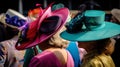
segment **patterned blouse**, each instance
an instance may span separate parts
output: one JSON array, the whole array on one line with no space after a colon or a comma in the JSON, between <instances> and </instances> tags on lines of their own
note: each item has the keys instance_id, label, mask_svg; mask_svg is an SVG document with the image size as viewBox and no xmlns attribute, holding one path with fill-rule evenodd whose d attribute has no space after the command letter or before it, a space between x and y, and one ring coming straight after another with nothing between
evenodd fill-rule
<instances>
[{"instance_id":1,"label":"patterned blouse","mask_svg":"<svg viewBox=\"0 0 120 67\"><path fill-rule=\"evenodd\" d=\"M15 44L17 39L11 39L9 40L5 40L7 41L0 42L0 67L23 67L23 59L25 51L26 50L19 51L15 49Z\"/></svg>"}]
</instances>

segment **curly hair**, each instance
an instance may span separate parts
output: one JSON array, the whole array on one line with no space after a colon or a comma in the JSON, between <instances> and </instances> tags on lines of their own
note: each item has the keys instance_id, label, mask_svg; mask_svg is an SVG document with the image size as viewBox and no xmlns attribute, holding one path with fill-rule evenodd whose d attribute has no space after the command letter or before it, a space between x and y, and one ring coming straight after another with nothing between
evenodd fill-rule
<instances>
[{"instance_id":1,"label":"curly hair","mask_svg":"<svg viewBox=\"0 0 120 67\"><path fill-rule=\"evenodd\" d=\"M69 42L70 41L65 40L62 38L61 38L59 34L64 30L67 28L64 27L54 35L48 40L48 43L53 46L62 48L66 48Z\"/></svg>"}]
</instances>

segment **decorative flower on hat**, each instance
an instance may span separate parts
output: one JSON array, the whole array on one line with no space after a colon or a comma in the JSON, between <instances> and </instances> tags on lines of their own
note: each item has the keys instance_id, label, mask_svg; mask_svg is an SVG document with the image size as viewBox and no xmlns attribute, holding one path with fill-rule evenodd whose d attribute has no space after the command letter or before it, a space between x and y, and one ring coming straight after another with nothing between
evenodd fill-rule
<instances>
[{"instance_id":1,"label":"decorative flower on hat","mask_svg":"<svg viewBox=\"0 0 120 67\"><path fill-rule=\"evenodd\" d=\"M44 10L40 10L42 11L38 14L39 16L40 17L36 18L37 19L25 25L27 26L23 27L25 28L21 30L20 35L17 42L15 46L17 48L15 49L21 50L33 47L43 42L48 39L60 30L66 23L67 17L68 19L69 9L67 8L61 8L53 11L52 12L51 7L53 3L51 4L46 8Z\"/></svg>"},{"instance_id":2,"label":"decorative flower on hat","mask_svg":"<svg viewBox=\"0 0 120 67\"><path fill-rule=\"evenodd\" d=\"M43 13L43 9L39 6L41 6L41 4L36 4L36 6L37 8L32 9L28 11L28 15L31 19L35 20L34 19L38 18L40 13Z\"/></svg>"},{"instance_id":3,"label":"decorative flower on hat","mask_svg":"<svg viewBox=\"0 0 120 67\"><path fill-rule=\"evenodd\" d=\"M81 29L83 24L82 23L84 21L84 13L80 13L76 15L76 17L75 18L71 19L71 21L69 23L66 24L67 32L69 32L69 33L76 33L76 32L79 32ZM80 27L80 28L79 27ZM78 29L79 28L79 29Z\"/></svg>"}]
</instances>

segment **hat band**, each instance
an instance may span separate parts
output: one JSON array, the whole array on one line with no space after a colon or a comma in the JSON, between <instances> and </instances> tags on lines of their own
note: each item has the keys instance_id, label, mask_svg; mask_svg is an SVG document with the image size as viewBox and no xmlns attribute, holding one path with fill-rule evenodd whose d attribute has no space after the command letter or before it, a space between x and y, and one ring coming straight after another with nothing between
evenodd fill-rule
<instances>
[{"instance_id":1,"label":"hat band","mask_svg":"<svg viewBox=\"0 0 120 67\"><path fill-rule=\"evenodd\" d=\"M95 26L87 27L85 26L87 30L97 30L101 29L105 27L105 23L103 23L103 24Z\"/></svg>"}]
</instances>

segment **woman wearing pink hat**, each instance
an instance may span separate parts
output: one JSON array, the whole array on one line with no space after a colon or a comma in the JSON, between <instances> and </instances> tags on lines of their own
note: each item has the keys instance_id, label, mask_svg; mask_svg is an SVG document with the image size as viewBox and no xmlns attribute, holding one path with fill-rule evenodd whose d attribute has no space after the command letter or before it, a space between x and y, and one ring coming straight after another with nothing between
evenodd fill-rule
<instances>
[{"instance_id":1,"label":"woman wearing pink hat","mask_svg":"<svg viewBox=\"0 0 120 67\"><path fill-rule=\"evenodd\" d=\"M61 38L60 38L59 34L62 30L65 24L69 14L69 9L65 8L62 8L52 11L51 8L52 5L43 10L44 11L39 14L39 16L36 20L26 25L25 28L22 29L20 34L19 39L16 44L16 49L21 50L34 47L34 46L38 45L38 47L43 51L39 54L38 54L32 58L30 62L29 67L74 67L74 62L72 57L70 53L65 49L67 46L68 41L64 40Z\"/></svg>"}]
</instances>

